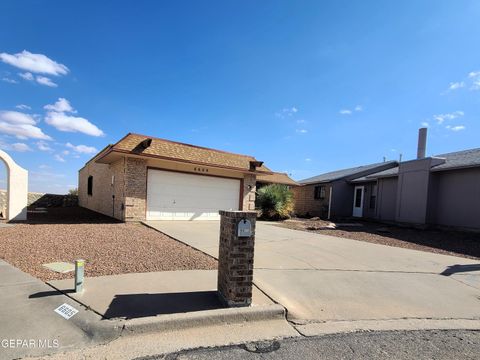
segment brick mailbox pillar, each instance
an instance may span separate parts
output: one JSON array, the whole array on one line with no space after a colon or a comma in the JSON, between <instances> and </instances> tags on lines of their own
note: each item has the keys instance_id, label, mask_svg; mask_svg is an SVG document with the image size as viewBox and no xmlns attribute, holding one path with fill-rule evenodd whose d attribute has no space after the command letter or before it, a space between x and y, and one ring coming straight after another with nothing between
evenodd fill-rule
<instances>
[{"instance_id":1,"label":"brick mailbox pillar","mask_svg":"<svg viewBox=\"0 0 480 360\"><path fill-rule=\"evenodd\" d=\"M252 299L253 268L254 258L254 248L256 212L230 211L219 211L221 216L218 267L218 293L220 298L227 306L232 307L248 306L251 305Z\"/></svg>"}]
</instances>

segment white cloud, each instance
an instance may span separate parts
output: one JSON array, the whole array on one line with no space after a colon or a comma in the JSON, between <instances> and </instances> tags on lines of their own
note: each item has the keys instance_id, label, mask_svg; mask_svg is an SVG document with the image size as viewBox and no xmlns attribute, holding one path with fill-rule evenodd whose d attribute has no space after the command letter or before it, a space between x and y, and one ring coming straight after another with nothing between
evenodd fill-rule
<instances>
[{"instance_id":1,"label":"white cloud","mask_svg":"<svg viewBox=\"0 0 480 360\"><path fill-rule=\"evenodd\" d=\"M429 127L429 123L425 121L423 122L421 122L421 126L425 127Z\"/></svg>"},{"instance_id":2,"label":"white cloud","mask_svg":"<svg viewBox=\"0 0 480 360\"><path fill-rule=\"evenodd\" d=\"M446 120L451 120L455 119L464 115L464 112L462 111L454 111L456 112L442 114L434 115L433 114L433 118L439 123L437 124L441 124Z\"/></svg>"},{"instance_id":3,"label":"white cloud","mask_svg":"<svg viewBox=\"0 0 480 360\"><path fill-rule=\"evenodd\" d=\"M464 130L467 128L463 125L453 126L448 125L445 127L449 130L457 132L458 131Z\"/></svg>"},{"instance_id":4,"label":"white cloud","mask_svg":"<svg viewBox=\"0 0 480 360\"><path fill-rule=\"evenodd\" d=\"M61 75L65 75L70 71L65 65L58 63L53 60L42 54L34 54L25 50L20 53L14 54L0 53L0 60L8 64L13 66L30 72L48 74L57 76Z\"/></svg>"},{"instance_id":5,"label":"white cloud","mask_svg":"<svg viewBox=\"0 0 480 360\"><path fill-rule=\"evenodd\" d=\"M55 160L61 162L65 162L65 159L61 156L59 154L55 154L54 157Z\"/></svg>"},{"instance_id":6,"label":"white cloud","mask_svg":"<svg viewBox=\"0 0 480 360\"><path fill-rule=\"evenodd\" d=\"M50 78L42 76L37 76L36 79L37 83L50 87L56 87L59 86L50 79Z\"/></svg>"},{"instance_id":7,"label":"white cloud","mask_svg":"<svg viewBox=\"0 0 480 360\"><path fill-rule=\"evenodd\" d=\"M353 114L354 110L356 112L360 112L364 110L362 105L356 105L353 109L353 110L345 108L340 110L339 113L339 114L344 115L349 115Z\"/></svg>"},{"instance_id":8,"label":"white cloud","mask_svg":"<svg viewBox=\"0 0 480 360\"><path fill-rule=\"evenodd\" d=\"M470 72L468 76L471 79L472 83L471 87L469 88L472 90L480 90L480 71L473 71L475 72Z\"/></svg>"},{"instance_id":9,"label":"white cloud","mask_svg":"<svg viewBox=\"0 0 480 360\"><path fill-rule=\"evenodd\" d=\"M291 116L298 112L298 108L294 107L284 108L280 111L275 114L277 117L284 118L288 116Z\"/></svg>"},{"instance_id":10,"label":"white cloud","mask_svg":"<svg viewBox=\"0 0 480 360\"><path fill-rule=\"evenodd\" d=\"M98 150L94 147L83 145L76 145L76 146L70 143L66 143L66 147L70 148L76 152L78 153L87 154L93 154L97 152Z\"/></svg>"},{"instance_id":11,"label":"white cloud","mask_svg":"<svg viewBox=\"0 0 480 360\"><path fill-rule=\"evenodd\" d=\"M480 71L473 71L469 73L468 76L470 78L475 78L479 76L480 76Z\"/></svg>"},{"instance_id":12,"label":"white cloud","mask_svg":"<svg viewBox=\"0 0 480 360\"><path fill-rule=\"evenodd\" d=\"M69 155L70 153L70 151L68 150L63 150L62 153L64 155Z\"/></svg>"},{"instance_id":13,"label":"white cloud","mask_svg":"<svg viewBox=\"0 0 480 360\"><path fill-rule=\"evenodd\" d=\"M29 106L24 104L20 104L15 106L17 109L24 110L29 110L32 108Z\"/></svg>"},{"instance_id":14,"label":"white cloud","mask_svg":"<svg viewBox=\"0 0 480 360\"><path fill-rule=\"evenodd\" d=\"M51 137L43 133L43 132L40 128L36 126L36 121L31 115L15 111L0 111L0 132L10 135L13 135L21 139L32 138L46 140L51 140Z\"/></svg>"},{"instance_id":15,"label":"white cloud","mask_svg":"<svg viewBox=\"0 0 480 360\"><path fill-rule=\"evenodd\" d=\"M93 136L103 136L104 132L85 118L68 115L67 113L77 113L70 104L69 101L60 97L56 103L44 106L44 109L48 110L45 119L46 123L53 126L58 130L66 132L79 132Z\"/></svg>"},{"instance_id":16,"label":"white cloud","mask_svg":"<svg viewBox=\"0 0 480 360\"><path fill-rule=\"evenodd\" d=\"M55 104L48 105L44 106L44 109L49 111L60 112L66 112L75 113L78 111L75 111L68 100L64 98L59 98Z\"/></svg>"},{"instance_id":17,"label":"white cloud","mask_svg":"<svg viewBox=\"0 0 480 360\"><path fill-rule=\"evenodd\" d=\"M50 169L51 167L45 164L42 164L38 166L40 169Z\"/></svg>"},{"instance_id":18,"label":"white cloud","mask_svg":"<svg viewBox=\"0 0 480 360\"><path fill-rule=\"evenodd\" d=\"M449 90L455 90L465 87L465 82L463 81L459 82L451 82L449 85Z\"/></svg>"},{"instance_id":19,"label":"white cloud","mask_svg":"<svg viewBox=\"0 0 480 360\"><path fill-rule=\"evenodd\" d=\"M15 143L11 145L11 146L14 151L23 152L32 151L32 150L27 144L23 143Z\"/></svg>"},{"instance_id":20,"label":"white cloud","mask_svg":"<svg viewBox=\"0 0 480 360\"><path fill-rule=\"evenodd\" d=\"M4 150L12 151L23 152L32 151L32 150L27 144L23 143L19 143L7 144L0 141L0 148Z\"/></svg>"},{"instance_id":21,"label":"white cloud","mask_svg":"<svg viewBox=\"0 0 480 360\"><path fill-rule=\"evenodd\" d=\"M32 73L28 72L17 74L25 80L30 81L35 81L40 84L43 85L50 87L57 87L58 85L49 78L44 76L37 75L36 78Z\"/></svg>"},{"instance_id":22,"label":"white cloud","mask_svg":"<svg viewBox=\"0 0 480 360\"><path fill-rule=\"evenodd\" d=\"M93 124L88 121L87 119L80 117L71 116L64 113L48 112L45 118L46 123L55 127L57 130L67 132L80 132L88 135L95 136L102 136L104 135L103 131Z\"/></svg>"},{"instance_id":23,"label":"white cloud","mask_svg":"<svg viewBox=\"0 0 480 360\"><path fill-rule=\"evenodd\" d=\"M295 123L302 124L306 123L306 120L302 119L300 119L295 121L297 122Z\"/></svg>"},{"instance_id":24,"label":"white cloud","mask_svg":"<svg viewBox=\"0 0 480 360\"><path fill-rule=\"evenodd\" d=\"M6 77L4 77L3 76L2 81L13 84L18 84L18 81L17 80Z\"/></svg>"},{"instance_id":25,"label":"white cloud","mask_svg":"<svg viewBox=\"0 0 480 360\"><path fill-rule=\"evenodd\" d=\"M305 158L306 163L307 162L311 162L311 158Z\"/></svg>"},{"instance_id":26,"label":"white cloud","mask_svg":"<svg viewBox=\"0 0 480 360\"><path fill-rule=\"evenodd\" d=\"M38 141L37 143L36 141L37 148L42 151L48 152L52 152L53 150L49 145L49 144L44 141Z\"/></svg>"},{"instance_id":27,"label":"white cloud","mask_svg":"<svg viewBox=\"0 0 480 360\"><path fill-rule=\"evenodd\" d=\"M33 81L34 79L34 78L33 74L29 72L24 72L26 73L19 73L18 75L25 80L29 81Z\"/></svg>"},{"instance_id":28,"label":"white cloud","mask_svg":"<svg viewBox=\"0 0 480 360\"><path fill-rule=\"evenodd\" d=\"M303 134L307 133L307 130L303 129L296 129L296 132L299 133Z\"/></svg>"}]
</instances>

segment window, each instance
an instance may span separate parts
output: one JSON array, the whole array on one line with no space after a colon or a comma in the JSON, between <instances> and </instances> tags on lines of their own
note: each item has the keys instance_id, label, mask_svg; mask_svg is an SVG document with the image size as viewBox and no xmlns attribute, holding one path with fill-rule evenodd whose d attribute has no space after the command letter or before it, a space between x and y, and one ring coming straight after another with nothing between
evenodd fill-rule
<instances>
[{"instance_id":1,"label":"window","mask_svg":"<svg viewBox=\"0 0 480 360\"><path fill-rule=\"evenodd\" d=\"M88 178L87 189L87 194L91 196L93 193L93 176L89 176Z\"/></svg>"},{"instance_id":2,"label":"window","mask_svg":"<svg viewBox=\"0 0 480 360\"><path fill-rule=\"evenodd\" d=\"M315 186L314 191L314 199L320 199L318 200L325 199L326 193L326 187L322 185L320 186Z\"/></svg>"},{"instance_id":3,"label":"window","mask_svg":"<svg viewBox=\"0 0 480 360\"><path fill-rule=\"evenodd\" d=\"M372 186L371 191L372 189L370 196L370 209L375 209L376 205L377 186L377 185L376 184Z\"/></svg>"}]
</instances>

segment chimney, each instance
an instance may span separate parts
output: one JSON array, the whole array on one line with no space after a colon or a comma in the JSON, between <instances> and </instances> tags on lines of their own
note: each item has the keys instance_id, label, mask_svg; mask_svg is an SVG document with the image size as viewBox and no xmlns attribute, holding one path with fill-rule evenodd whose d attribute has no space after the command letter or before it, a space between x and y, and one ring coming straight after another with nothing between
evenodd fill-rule
<instances>
[{"instance_id":1,"label":"chimney","mask_svg":"<svg viewBox=\"0 0 480 360\"><path fill-rule=\"evenodd\" d=\"M419 129L418 140L417 155L417 159L421 159L425 158L426 152L427 129L428 128L421 128Z\"/></svg>"}]
</instances>

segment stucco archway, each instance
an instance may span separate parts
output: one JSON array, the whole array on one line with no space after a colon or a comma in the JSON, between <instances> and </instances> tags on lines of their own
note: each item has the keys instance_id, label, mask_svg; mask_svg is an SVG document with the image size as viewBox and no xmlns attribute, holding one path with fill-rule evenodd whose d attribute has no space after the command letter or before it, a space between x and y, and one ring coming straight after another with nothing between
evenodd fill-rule
<instances>
[{"instance_id":1,"label":"stucco archway","mask_svg":"<svg viewBox=\"0 0 480 360\"><path fill-rule=\"evenodd\" d=\"M16 220L26 220L27 216L28 186L28 171L17 165L9 155L0 149L0 160L4 161L7 173L7 202L6 217L7 221Z\"/></svg>"}]
</instances>

